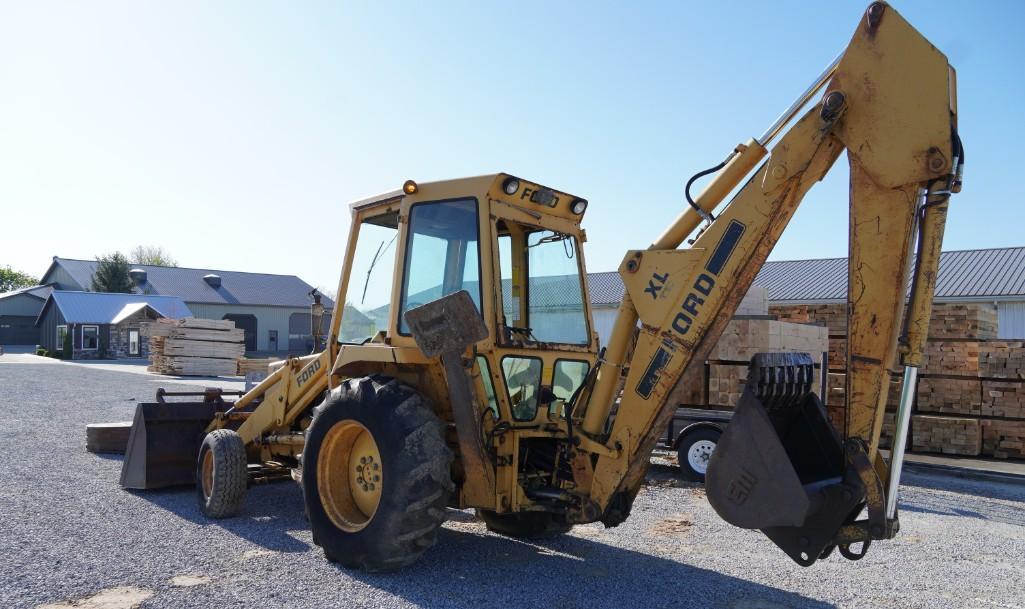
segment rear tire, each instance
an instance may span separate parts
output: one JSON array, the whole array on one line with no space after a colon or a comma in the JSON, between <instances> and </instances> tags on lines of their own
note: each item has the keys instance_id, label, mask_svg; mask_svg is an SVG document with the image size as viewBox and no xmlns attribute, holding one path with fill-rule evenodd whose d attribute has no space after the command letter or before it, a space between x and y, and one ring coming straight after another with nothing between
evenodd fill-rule
<instances>
[{"instance_id":1,"label":"rear tire","mask_svg":"<svg viewBox=\"0 0 1025 609\"><path fill-rule=\"evenodd\" d=\"M553 537L568 533L574 526L556 515L546 512L526 512L507 514L499 514L491 510L477 509L477 515L485 524L488 530L498 534L510 537L526 539L536 539Z\"/></svg>"},{"instance_id":2,"label":"rear tire","mask_svg":"<svg viewBox=\"0 0 1025 609\"><path fill-rule=\"evenodd\" d=\"M344 381L317 409L307 435L302 462L303 492L313 537L328 559L348 567L372 572L393 571L415 562L436 541L437 531L445 519L445 510L453 486L449 469L454 455L445 443L444 427L427 402L410 387L382 374Z\"/></svg>"},{"instance_id":3,"label":"rear tire","mask_svg":"<svg viewBox=\"0 0 1025 609\"><path fill-rule=\"evenodd\" d=\"M721 431L706 427L701 427L685 434L679 443L677 451L679 464L682 476L686 479L695 482L704 482L709 459L721 435Z\"/></svg>"},{"instance_id":4,"label":"rear tire","mask_svg":"<svg viewBox=\"0 0 1025 609\"><path fill-rule=\"evenodd\" d=\"M207 517L218 519L234 516L241 510L248 484L246 451L244 442L235 430L219 429L207 434L202 443L197 460L197 475L196 480L197 496L201 512Z\"/></svg>"}]
</instances>

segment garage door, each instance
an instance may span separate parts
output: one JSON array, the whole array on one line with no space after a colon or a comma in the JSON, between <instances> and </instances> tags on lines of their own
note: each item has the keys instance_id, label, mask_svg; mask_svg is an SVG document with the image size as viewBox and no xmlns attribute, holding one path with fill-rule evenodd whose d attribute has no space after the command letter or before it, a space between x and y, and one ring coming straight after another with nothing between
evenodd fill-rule
<instances>
[{"instance_id":1,"label":"garage door","mask_svg":"<svg viewBox=\"0 0 1025 609\"><path fill-rule=\"evenodd\" d=\"M254 314L225 314L222 319L234 321L237 329L242 329L244 332L245 351L249 352L254 352L258 350L257 341L258 322Z\"/></svg>"},{"instance_id":2,"label":"garage door","mask_svg":"<svg viewBox=\"0 0 1025 609\"><path fill-rule=\"evenodd\" d=\"M34 326L36 318L33 316L0 316L0 345L35 345L39 343L40 333L40 329Z\"/></svg>"},{"instance_id":3,"label":"garage door","mask_svg":"<svg viewBox=\"0 0 1025 609\"><path fill-rule=\"evenodd\" d=\"M1002 339L1020 339L1025 338L1025 303L1021 302L1002 302L998 304L998 337Z\"/></svg>"}]
</instances>

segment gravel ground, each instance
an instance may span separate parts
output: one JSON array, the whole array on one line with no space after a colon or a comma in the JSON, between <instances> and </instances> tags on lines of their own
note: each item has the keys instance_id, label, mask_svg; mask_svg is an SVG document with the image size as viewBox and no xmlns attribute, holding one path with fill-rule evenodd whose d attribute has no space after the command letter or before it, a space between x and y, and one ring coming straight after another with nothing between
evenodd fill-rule
<instances>
[{"instance_id":1,"label":"gravel ground","mask_svg":"<svg viewBox=\"0 0 1025 609\"><path fill-rule=\"evenodd\" d=\"M525 543L491 535L467 512L452 510L438 543L417 565L393 575L369 575L332 566L311 542L298 489L292 482L256 487L250 493L242 516L222 521L206 521L199 513L191 490L133 493L117 487L121 459L88 454L83 447L85 423L131 419L136 400L152 398L154 383L142 375L67 365L0 363L0 416L5 422L6 467L0 473L0 513L8 523L0 539L0 606L19 608L59 602L61 607L97 607L101 598L81 601L103 591L114 609L142 600L142 607L485 607L726 607L748 609L791 607L1025 607L1025 486L911 474L903 498L903 531L895 541L877 544L860 563L833 558L806 569L796 566L759 533L732 528L716 518L698 487L675 481L669 467L655 466L628 522L613 530L597 525L579 526L568 536L542 543Z\"/></svg>"}]
</instances>

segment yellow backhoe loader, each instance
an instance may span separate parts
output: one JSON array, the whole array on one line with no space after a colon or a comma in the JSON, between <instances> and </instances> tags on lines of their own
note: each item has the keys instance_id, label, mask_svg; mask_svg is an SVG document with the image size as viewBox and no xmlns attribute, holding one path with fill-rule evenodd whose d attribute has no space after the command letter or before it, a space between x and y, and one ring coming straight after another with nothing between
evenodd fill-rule
<instances>
[{"instance_id":1,"label":"yellow backhoe loader","mask_svg":"<svg viewBox=\"0 0 1025 609\"><path fill-rule=\"evenodd\" d=\"M949 197L960 189L964 156L957 130L955 75L946 58L891 7L880 1L869 6L846 49L762 135L737 146L721 164L690 179L684 210L648 248L627 251L619 270L626 290L609 342L601 349L591 316L583 253L586 199L507 174L416 184L356 202L327 344L321 353L287 360L256 387L233 402L211 393L201 402L140 404L122 474L123 487L142 488L195 483L201 509L208 517L228 517L239 511L249 482L290 475L300 481L314 539L330 560L374 572L408 566L433 544L447 507L473 508L492 531L513 536L557 535L582 522L617 526L629 516L656 441L677 406L677 385L689 367L702 364L803 198L846 149L850 168L847 405L843 429L834 428L811 387L812 359L804 354L760 354L753 359L745 393L707 468L707 496L714 509L733 525L761 530L794 560L805 567L837 550L850 560L862 557L872 541L892 538L898 531L897 497L916 369L921 365ZM905 377L890 462L878 451L889 373L901 366ZM695 198L689 193L695 180L710 174L710 182ZM342 303L364 303L362 312Z\"/></svg>"}]
</instances>

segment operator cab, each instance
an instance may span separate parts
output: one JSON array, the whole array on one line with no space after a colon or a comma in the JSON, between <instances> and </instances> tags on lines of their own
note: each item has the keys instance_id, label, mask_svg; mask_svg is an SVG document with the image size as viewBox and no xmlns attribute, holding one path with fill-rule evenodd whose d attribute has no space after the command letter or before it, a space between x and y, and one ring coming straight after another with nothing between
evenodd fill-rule
<instances>
[{"instance_id":1,"label":"operator cab","mask_svg":"<svg viewBox=\"0 0 1025 609\"><path fill-rule=\"evenodd\" d=\"M352 204L353 223L339 297L345 305L337 337L340 343L416 348L403 314L407 311L458 291L467 291L487 325L489 337L475 345L475 372L480 378L480 388L497 419L516 421L539 421L556 412L578 389L595 360L599 342L591 321L582 245L585 235L580 224L587 207L586 200L505 174L419 184L407 180L402 189Z\"/></svg>"}]
</instances>

